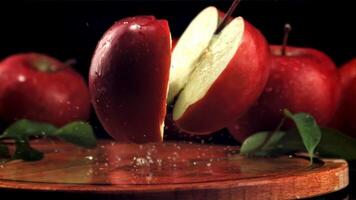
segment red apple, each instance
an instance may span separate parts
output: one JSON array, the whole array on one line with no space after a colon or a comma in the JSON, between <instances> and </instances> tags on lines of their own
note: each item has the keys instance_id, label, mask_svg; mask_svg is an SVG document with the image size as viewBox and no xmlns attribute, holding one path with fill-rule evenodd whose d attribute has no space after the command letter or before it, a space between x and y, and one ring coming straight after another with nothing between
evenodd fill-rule
<instances>
[{"instance_id":1,"label":"red apple","mask_svg":"<svg viewBox=\"0 0 356 200\"><path fill-rule=\"evenodd\" d=\"M119 142L134 142L138 143L162 141L163 137L163 125L166 112L166 102L171 54L171 40L169 27L167 20L158 20L151 16L139 16L137 17L126 18L117 22L107 31L99 42L93 57L89 77L89 86L93 105L100 121L107 132Z\"/></svg>"},{"instance_id":2,"label":"red apple","mask_svg":"<svg viewBox=\"0 0 356 200\"><path fill-rule=\"evenodd\" d=\"M356 58L353 59L342 66L339 70L340 80L342 84L344 90L345 87L350 86L352 81L355 79L356 79Z\"/></svg>"},{"instance_id":3,"label":"red apple","mask_svg":"<svg viewBox=\"0 0 356 200\"><path fill-rule=\"evenodd\" d=\"M252 105L262 92L268 77L269 71L269 49L266 41L262 34L254 27L241 17L236 18L232 20L217 34L214 34L218 26L219 18L219 11L213 7L208 7L199 14L188 27L178 42L172 54L172 74L175 74L170 81L170 92L172 100L180 90L180 92L175 103L173 113L173 118L177 126L184 131L196 134L207 134L221 129L230 124L246 111Z\"/></svg>"},{"instance_id":4,"label":"red apple","mask_svg":"<svg viewBox=\"0 0 356 200\"><path fill-rule=\"evenodd\" d=\"M242 141L251 134L258 131L267 130L274 130L278 125L283 117L282 112L283 109L288 109L292 112L307 112L314 116L319 125L325 125L331 120L338 106L340 97L340 84L338 74L335 65L329 57L323 53L314 49L291 47L286 47L286 55L281 55L282 46L271 46L273 56L272 58L271 73L268 82L262 95L248 113L234 124L229 127L230 132L237 140Z\"/></svg>"},{"instance_id":5,"label":"red apple","mask_svg":"<svg viewBox=\"0 0 356 200\"><path fill-rule=\"evenodd\" d=\"M75 120L87 120L90 112L90 102L88 89L81 75L65 64L51 57L42 54L32 53L27 53L9 56L0 63L0 118L7 122L11 122L15 120L24 118L32 120L51 123L60 126Z\"/></svg>"},{"instance_id":6,"label":"red apple","mask_svg":"<svg viewBox=\"0 0 356 200\"><path fill-rule=\"evenodd\" d=\"M356 57L354 59L345 64L339 69L339 73L342 87L342 99L339 107L337 112L330 125L331 126L340 130L356 138L356 101L355 103L356 95Z\"/></svg>"}]
</instances>

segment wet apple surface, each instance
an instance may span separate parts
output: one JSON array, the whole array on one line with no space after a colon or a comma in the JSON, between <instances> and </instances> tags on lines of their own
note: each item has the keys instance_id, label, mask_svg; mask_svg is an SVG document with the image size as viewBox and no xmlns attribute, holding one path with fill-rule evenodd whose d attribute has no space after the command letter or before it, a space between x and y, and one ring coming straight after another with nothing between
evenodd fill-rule
<instances>
[{"instance_id":1,"label":"wet apple surface","mask_svg":"<svg viewBox=\"0 0 356 200\"><path fill-rule=\"evenodd\" d=\"M163 126L166 110L166 96L167 94L171 52L171 38L167 20L157 20L152 16L141 16L139 17L125 18L114 24L104 35L100 41L94 54L92 61L89 78L89 85L91 93L92 103L99 118L104 127L110 135L118 141L125 142L151 142L163 140Z\"/></svg>"}]
</instances>

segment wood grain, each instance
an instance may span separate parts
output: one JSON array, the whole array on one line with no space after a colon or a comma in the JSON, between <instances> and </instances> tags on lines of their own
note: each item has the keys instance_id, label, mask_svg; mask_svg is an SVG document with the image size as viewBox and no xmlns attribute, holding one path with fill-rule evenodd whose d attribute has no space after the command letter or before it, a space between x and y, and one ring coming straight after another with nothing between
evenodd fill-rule
<instances>
[{"instance_id":1,"label":"wood grain","mask_svg":"<svg viewBox=\"0 0 356 200\"><path fill-rule=\"evenodd\" d=\"M337 191L348 185L348 167L346 162L342 160L325 160L310 166L307 159L296 157L260 158L245 158L236 154L239 148L230 146L219 146L185 143L154 143L142 145L134 144L121 144L110 141L101 141L96 149L89 150L56 141L34 141L33 146L46 152L44 160L36 162L13 161L0 166L0 188L5 189L59 192L70 193L89 193L126 199L195 199L219 199L223 200L238 199L289 199L310 197Z\"/></svg>"}]
</instances>

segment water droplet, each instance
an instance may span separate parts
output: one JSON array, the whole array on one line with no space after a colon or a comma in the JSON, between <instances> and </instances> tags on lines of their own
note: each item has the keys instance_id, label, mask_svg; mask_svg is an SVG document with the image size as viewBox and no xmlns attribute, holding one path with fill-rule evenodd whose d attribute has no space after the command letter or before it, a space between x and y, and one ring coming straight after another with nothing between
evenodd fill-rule
<instances>
[{"instance_id":1,"label":"water droplet","mask_svg":"<svg viewBox=\"0 0 356 200\"><path fill-rule=\"evenodd\" d=\"M144 158L136 158L135 161L134 165L135 164L137 166L143 166L148 164L146 159Z\"/></svg>"},{"instance_id":2,"label":"water droplet","mask_svg":"<svg viewBox=\"0 0 356 200\"><path fill-rule=\"evenodd\" d=\"M101 73L97 71L95 71L95 75L98 77L101 77Z\"/></svg>"},{"instance_id":3,"label":"water droplet","mask_svg":"<svg viewBox=\"0 0 356 200\"><path fill-rule=\"evenodd\" d=\"M207 163L206 166L209 167L211 166L211 163Z\"/></svg>"},{"instance_id":4,"label":"water droplet","mask_svg":"<svg viewBox=\"0 0 356 200\"><path fill-rule=\"evenodd\" d=\"M93 156L86 156L85 158L89 160L93 160Z\"/></svg>"},{"instance_id":5,"label":"water droplet","mask_svg":"<svg viewBox=\"0 0 356 200\"><path fill-rule=\"evenodd\" d=\"M141 26L137 24L134 24L130 25L129 29L132 30L136 30L141 29Z\"/></svg>"},{"instance_id":6,"label":"water droplet","mask_svg":"<svg viewBox=\"0 0 356 200\"><path fill-rule=\"evenodd\" d=\"M198 164L195 162L193 162L193 166L196 166Z\"/></svg>"},{"instance_id":7,"label":"water droplet","mask_svg":"<svg viewBox=\"0 0 356 200\"><path fill-rule=\"evenodd\" d=\"M18 77L18 81L21 82L25 82L26 81L26 77L23 75L19 75Z\"/></svg>"}]
</instances>

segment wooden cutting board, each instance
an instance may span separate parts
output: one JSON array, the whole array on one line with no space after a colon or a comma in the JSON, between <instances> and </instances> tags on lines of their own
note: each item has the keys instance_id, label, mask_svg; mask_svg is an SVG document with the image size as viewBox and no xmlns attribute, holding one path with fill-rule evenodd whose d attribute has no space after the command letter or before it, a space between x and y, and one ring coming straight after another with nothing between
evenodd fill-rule
<instances>
[{"instance_id":1,"label":"wooden cutting board","mask_svg":"<svg viewBox=\"0 0 356 200\"><path fill-rule=\"evenodd\" d=\"M45 159L35 162L13 161L0 165L0 191L9 189L67 193L90 193L104 197L111 197L129 199L182 199L186 200L213 199L229 200L234 199L283 199L300 198L316 196L340 190L348 185L348 166L344 160L321 160L310 167L308 159L301 157L255 158L245 158L237 154L238 148L231 146L220 146L186 143L154 143L142 145L134 144L121 144L106 140L100 141L97 148L89 150L56 141L38 141L32 142L33 146L45 152Z\"/></svg>"}]
</instances>

